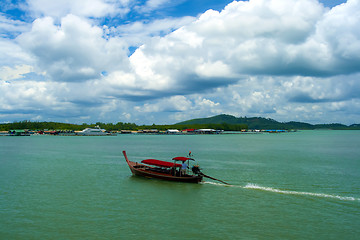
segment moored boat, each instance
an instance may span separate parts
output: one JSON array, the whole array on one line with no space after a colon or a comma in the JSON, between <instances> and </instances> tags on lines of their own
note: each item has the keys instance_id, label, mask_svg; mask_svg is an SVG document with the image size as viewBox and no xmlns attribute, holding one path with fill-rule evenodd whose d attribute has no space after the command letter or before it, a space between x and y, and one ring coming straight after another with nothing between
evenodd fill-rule
<instances>
[{"instance_id":1,"label":"moored boat","mask_svg":"<svg viewBox=\"0 0 360 240\"><path fill-rule=\"evenodd\" d=\"M76 135L81 136L104 136L108 135L108 134L105 129L101 129L99 126L95 126L95 128L85 128L85 129L81 131L76 133Z\"/></svg>"},{"instance_id":2,"label":"moored boat","mask_svg":"<svg viewBox=\"0 0 360 240\"><path fill-rule=\"evenodd\" d=\"M160 160L152 159L146 159L141 161L141 163L130 161L127 156L126 151L123 151L123 154L128 165L133 175L140 176L148 178L154 178L171 181L179 182L198 183L202 181L203 175L199 170L198 166L193 166L192 170L193 174L189 174L188 171L181 171L183 164L177 163L178 162L184 163L188 162L187 166L189 165L189 161L195 159L184 157L177 157L173 158L173 162L169 162Z\"/></svg>"}]
</instances>

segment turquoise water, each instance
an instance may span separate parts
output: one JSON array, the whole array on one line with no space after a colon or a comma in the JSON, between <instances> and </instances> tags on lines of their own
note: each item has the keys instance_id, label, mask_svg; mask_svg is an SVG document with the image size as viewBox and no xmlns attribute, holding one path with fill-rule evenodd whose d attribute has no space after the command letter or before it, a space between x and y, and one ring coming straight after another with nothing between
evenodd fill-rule
<instances>
[{"instance_id":1,"label":"turquoise water","mask_svg":"<svg viewBox=\"0 0 360 240\"><path fill-rule=\"evenodd\" d=\"M265 134L169 136L149 135L122 135L111 137L66 137L56 136L0 137L0 239L358 239L360 232L360 131L302 131L297 133ZM230 186L208 180L201 184L177 183L133 177L121 153L125 149L130 160L139 161L146 158L168 160L176 156L184 156L191 150L205 174L227 181Z\"/></svg>"}]
</instances>

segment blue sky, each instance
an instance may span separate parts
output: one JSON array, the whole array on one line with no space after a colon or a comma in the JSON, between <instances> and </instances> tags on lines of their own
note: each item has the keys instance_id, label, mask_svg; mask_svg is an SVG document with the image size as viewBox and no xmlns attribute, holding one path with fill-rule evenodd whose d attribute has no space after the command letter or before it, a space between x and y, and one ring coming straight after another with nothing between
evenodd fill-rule
<instances>
[{"instance_id":1,"label":"blue sky","mask_svg":"<svg viewBox=\"0 0 360 240\"><path fill-rule=\"evenodd\" d=\"M0 122L9 122L23 120L81 123L86 122L133 122L139 124L168 124L195 118L212 116L223 113L238 116L259 116L272 118L279 121L300 121L312 123L337 123L351 124L360 122L360 95L360 4L359 0L339 1L295 0L253 0L249 1L181 0L176 1L166 0L133 1L127 0L60 0L56 1L38 0L16 1L4 0L0 5Z\"/></svg>"}]
</instances>

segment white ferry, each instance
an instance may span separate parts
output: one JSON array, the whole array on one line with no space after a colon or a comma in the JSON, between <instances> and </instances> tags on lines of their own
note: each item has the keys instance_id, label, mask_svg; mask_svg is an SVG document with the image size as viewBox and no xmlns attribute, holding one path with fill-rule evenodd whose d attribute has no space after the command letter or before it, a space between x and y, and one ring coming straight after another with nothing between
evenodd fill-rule
<instances>
[{"instance_id":1,"label":"white ferry","mask_svg":"<svg viewBox=\"0 0 360 240\"><path fill-rule=\"evenodd\" d=\"M94 128L87 128L81 131L76 133L76 135L87 136L103 136L107 135L106 130L104 129L100 129L99 125Z\"/></svg>"}]
</instances>

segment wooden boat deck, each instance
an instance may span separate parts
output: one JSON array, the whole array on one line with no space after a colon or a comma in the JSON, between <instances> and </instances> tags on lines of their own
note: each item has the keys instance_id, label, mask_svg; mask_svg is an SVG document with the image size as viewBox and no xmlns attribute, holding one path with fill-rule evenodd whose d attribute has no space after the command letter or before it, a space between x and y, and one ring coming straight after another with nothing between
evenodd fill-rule
<instances>
[{"instance_id":1,"label":"wooden boat deck","mask_svg":"<svg viewBox=\"0 0 360 240\"><path fill-rule=\"evenodd\" d=\"M174 175L172 174L170 169L163 169L155 167L152 167L139 163L128 160L127 156L125 151L123 151L124 156L133 175L140 176L148 178L156 178L170 181L185 182L199 183L202 179L202 176L195 175L191 175L179 176L178 174Z\"/></svg>"}]
</instances>

